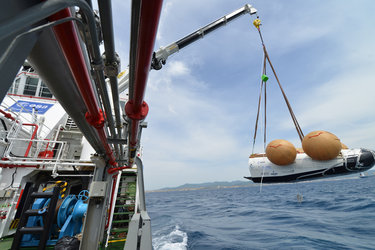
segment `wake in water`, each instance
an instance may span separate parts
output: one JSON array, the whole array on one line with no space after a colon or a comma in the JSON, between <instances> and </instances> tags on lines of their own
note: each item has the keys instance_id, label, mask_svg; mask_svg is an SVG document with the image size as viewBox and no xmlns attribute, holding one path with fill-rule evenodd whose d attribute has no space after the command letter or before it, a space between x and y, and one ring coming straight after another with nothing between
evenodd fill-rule
<instances>
[{"instance_id":1,"label":"wake in water","mask_svg":"<svg viewBox=\"0 0 375 250\"><path fill-rule=\"evenodd\" d=\"M180 228L177 224L174 229L170 232L156 232L157 236L153 238L153 246L155 250L185 250L187 249L187 245L188 237L186 232L180 230Z\"/></svg>"},{"instance_id":2,"label":"wake in water","mask_svg":"<svg viewBox=\"0 0 375 250\"><path fill-rule=\"evenodd\" d=\"M153 245L156 250L169 249L239 250L244 249L374 249L375 227L375 183L372 178L358 178L352 179L272 185L264 185L260 194L259 186L221 189L147 193L148 211L152 221L153 237Z\"/></svg>"}]
</instances>

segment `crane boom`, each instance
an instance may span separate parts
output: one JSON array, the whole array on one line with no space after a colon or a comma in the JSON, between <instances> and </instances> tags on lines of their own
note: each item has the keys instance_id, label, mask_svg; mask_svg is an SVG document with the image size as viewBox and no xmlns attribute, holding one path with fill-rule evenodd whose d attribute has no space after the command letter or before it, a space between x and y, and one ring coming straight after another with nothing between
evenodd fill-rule
<instances>
[{"instance_id":1,"label":"crane boom","mask_svg":"<svg viewBox=\"0 0 375 250\"><path fill-rule=\"evenodd\" d=\"M181 49L194 42L220 27L224 26L227 23L237 18L238 17L248 13L251 15L256 13L258 11L249 4L247 4L242 7L234 11L229 14L222 17L199 29L186 36L179 40L165 47L161 47L158 51L154 52L151 65L152 69L158 70L162 68L162 67L166 62L167 58L171 55L177 52Z\"/></svg>"},{"instance_id":2,"label":"crane boom","mask_svg":"<svg viewBox=\"0 0 375 250\"><path fill-rule=\"evenodd\" d=\"M177 52L181 49L194 42L220 27L224 26L229 22L243 15L248 13L253 16L258 11L249 4L247 4L242 7L222 17L199 29L184 37L176 42L174 42L167 46L159 48L153 55L151 65L151 69L160 70L165 63L168 57L173 54ZM127 89L129 84L129 80L128 69L119 74L119 94Z\"/></svg>"}]
</instances>

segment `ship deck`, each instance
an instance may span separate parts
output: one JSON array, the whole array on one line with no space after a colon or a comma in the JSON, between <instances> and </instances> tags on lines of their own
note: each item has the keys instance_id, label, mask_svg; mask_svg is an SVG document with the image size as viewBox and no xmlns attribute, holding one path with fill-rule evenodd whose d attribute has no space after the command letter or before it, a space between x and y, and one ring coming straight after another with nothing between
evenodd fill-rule
<instances>
[{"instance_id":1,"label":"ship deck","mask_svg":"<svg viewBox=\"0 0 375 250\"><path fill-rule=\"evenodd\" d=\"M0 239L0 249L3 250L10 250L12 245L13 239L12 235L8 237L5 237ZM111 243L111 245L106 248L103 247L99 249L108 249L119 250L124 248L124 241L120 241L122 242L115 242ZM22 247L19 249L27 250L31 250L38 249L38 247ZM44 249L54 249L54 246L48 246Z\"/></svg>"}]
</instances>

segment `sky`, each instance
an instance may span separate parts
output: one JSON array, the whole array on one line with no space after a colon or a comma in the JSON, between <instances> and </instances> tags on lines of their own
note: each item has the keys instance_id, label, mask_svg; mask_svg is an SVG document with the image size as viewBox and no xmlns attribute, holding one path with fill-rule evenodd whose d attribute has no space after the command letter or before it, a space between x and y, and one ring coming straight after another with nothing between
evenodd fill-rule
<instances>
[{"instance_id":1,"label":"sky","mask_svg":"<svg viewBox=\"0 0 375 250\"><path fill-rule=\"evenodd\" d=\"M261 30L271 60L302 129L305 134L315 130L325 130L333 133L350 148L364 148L375 149L375 28L375 0L287 0L256 0L252 1L232 0L207 0L201 1L164 0L155 46L155 50L176 41L215 20L249 3L255 7L262 22ZM143 160L146 190L178 186L187 183L244 180L243 176L249 176L248 158L252 151L253 137L262 70L263 53L258 32L251 23L257 17L246 14L231 22L171 56L160 71L150 71L145 98L150 110L146 120L148 126L142 133ZM297 148L302 146L276 82L268 66L267 109L267 142L277 139L289 139ZM120 55L123 69L128 65L129 53L130 1L113 1L116 50ZM263 152L263 137L259 135L253 152Z\"/></svg>"}]
</instances>

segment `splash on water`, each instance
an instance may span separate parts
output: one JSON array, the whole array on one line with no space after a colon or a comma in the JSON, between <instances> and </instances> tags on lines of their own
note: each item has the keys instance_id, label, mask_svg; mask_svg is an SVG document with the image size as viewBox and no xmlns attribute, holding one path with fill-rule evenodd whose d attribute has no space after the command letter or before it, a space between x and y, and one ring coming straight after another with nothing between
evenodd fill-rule
<instances>
[{"instance_id":1,"label":"splash on water","mask_svg":"<svg viewBox=\"0 0 375 250\"><path fill-rule=\"evenodd\" d=\"M174 229L168 233L167 231L165 234L161 234L156 237L153 238L153 246L155 250L185 250L187 249L187 245L188 237L186 232L182 231L178 225L176 225Z\"/></svg>"}]
</instances>

